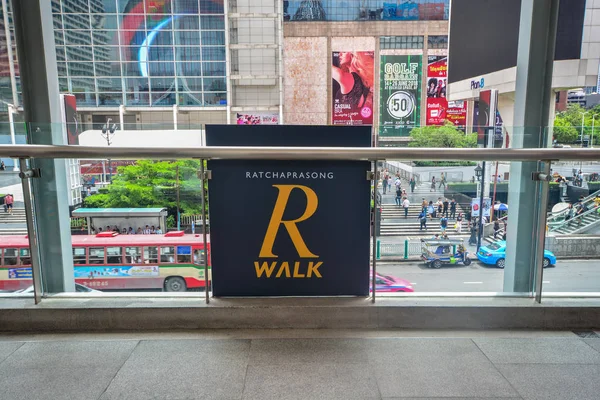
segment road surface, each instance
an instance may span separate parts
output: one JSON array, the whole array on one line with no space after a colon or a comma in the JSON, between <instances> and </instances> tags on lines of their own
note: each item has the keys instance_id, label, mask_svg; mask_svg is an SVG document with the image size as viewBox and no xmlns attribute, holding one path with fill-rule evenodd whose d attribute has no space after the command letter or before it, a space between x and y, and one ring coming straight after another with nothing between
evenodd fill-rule
<instances>
[{"instance_id":1,"label":"road surface","mask_svg":"<svg viewBox=\"0 0 600 400\"><path fill-rule=\"evenodd\" d=\"M405 279L412 283L416 292L503 292L503 281L504 271L492 266L487 266L475 261L469 266L445 266L438 270L427 268L423 263L417 262L387 263L379 262L376 271L384 275L390 275ZM544 292L600 292L600 262L596 260L570 260L562 261L558 260L556 267L544 269Z\"/></svg>"}]
</instances>

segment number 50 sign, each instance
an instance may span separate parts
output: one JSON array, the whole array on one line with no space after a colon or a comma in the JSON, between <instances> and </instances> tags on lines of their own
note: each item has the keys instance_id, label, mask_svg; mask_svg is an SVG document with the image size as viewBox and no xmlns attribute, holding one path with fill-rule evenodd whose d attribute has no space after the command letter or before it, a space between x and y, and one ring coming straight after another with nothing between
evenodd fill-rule
<instances>
[{"instance_id":1,"label":"number 50 sign","mask_svg":"<svg viewBox=\"0 0 600 400\"><path fill-rule=\"evenodd\" d=\"M393 93L388 99L387 106L388 112L390 116L394 118L399 120L404 119L410 116L414 111L416 106L416 102L413 94L405 91L401 91Z\"/></svg>"}]
</instances>

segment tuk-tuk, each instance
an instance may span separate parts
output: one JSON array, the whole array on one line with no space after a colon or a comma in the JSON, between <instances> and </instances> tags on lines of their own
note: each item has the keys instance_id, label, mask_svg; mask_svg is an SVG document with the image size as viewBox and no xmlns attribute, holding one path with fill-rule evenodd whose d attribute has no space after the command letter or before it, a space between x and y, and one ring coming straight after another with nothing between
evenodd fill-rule
<instances>
[{"instance_id":1,"label":"tuk-tuk","mask_svg":"<svg viewBox=\"0 0 600 400\"><path fill-rule=\"evenodd\" d=\"M422 253L421 258L429 267L439 269L445 264L463 264L467 266L471 264L471 260L468 256L468 252L462 239L421 239L422 247Z\"/></svg>"}]
</instances>

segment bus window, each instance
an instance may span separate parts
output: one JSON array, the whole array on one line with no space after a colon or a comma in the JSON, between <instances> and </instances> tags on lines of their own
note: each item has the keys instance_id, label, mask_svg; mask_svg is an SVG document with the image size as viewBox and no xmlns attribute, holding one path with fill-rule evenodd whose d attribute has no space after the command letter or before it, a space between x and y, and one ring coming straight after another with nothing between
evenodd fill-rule
<instances>
[{"instance_id":1,"label":"bus window","mask_svg":"<svg viewBox=\"0 0 600 400\"><path fill-rule=\"evenodd\" d=\"M165 247L161 247L161 258L160 256L161 263L174 263L175 261L175 248L172 246L163 246Z\"/></svg>"},{"instance_id":2,"label":"bus window","mask_svg":"<svg viewBox=\"0 0 600 400\"><path fill-rule=\"evenodd\" d=\"M108 247L106 248L107 254L107 264L122 264L122 248L120 247Z\"/></svg>"},{"instance_id":3,"label":"bus window","mask_svg":"<svg viewBox=\"0 0 600 400\"><path fill-rule=\"evenodd\" d=\"M73 248L73 263L76 265L81 265L86 264L86 250L83 246L78 248Z\"/></svg>"},{"instance_id":4,"label":"bus window","mask_svg":"<svg viewBox=\"0 0 600 400\"><path fill-rule=\"evenodd\" d=\"M154 264L158 263L158 247L154 246L148 246L144 247L144 262L148 264Z\"/></svg>"},{"instance_id":5,"label":"bus window","mask_svg":"<svg viewBox=\"0 0 600 400\"><path fill-rule=\"evenodd\" d=\"M89 249L89 264L104 264L104 254L105 250L104 247L92 247L90 248Z\"/></svg>"},{"instance_id":6,"label":"bus window","mask_svg":"<svg viewBox=\"0 0 600 400\"><path fill-rule=\"evenodd\" d=\"M10 266L17 265L17 249L15 248L8 248L4 249L4 260L3 265Z\"/></svg>"},{"instance_id":7,"label":"bus window","mask_svg":"<svg viewBox=\"0 0 600 400\"><path fill-rule=\"evenodd\" d=\"M125 249L126 259L126 263L139 264L143 263L142 262L142 248L140 247L126 247Z\"/></svg>"},{"instance_id":8,"label":"bus window","mask_svg":"<svg viewBox=\"0 0 600 400\"><path fill-rule=\"evenodd\" d=\"M180 263L191 263L191 247L189 246L177 246L177 262Z\"/></svg>"},{"instance_id":9,"label":"bus window","mask_svg":"<svg viewBox=\"0 0 600 400\"><path fill-rule=\"evenodd\" d=\"M203 265L204 263L204 250L200 250L196 249L194 252L193 256L194 264L199 265Z\"/></svg>"},{"instance_id":10,"label":"bus window","mask_svg":"<svg viewBox=\"0 0 600 400\"><path fill-rule=\"evenodd\" d=\"M30 266L31 264L31 259L30 250L27 248L23 248L21 249L20 250L20 265L26 266Z\"/></svg>"}]
</instances>

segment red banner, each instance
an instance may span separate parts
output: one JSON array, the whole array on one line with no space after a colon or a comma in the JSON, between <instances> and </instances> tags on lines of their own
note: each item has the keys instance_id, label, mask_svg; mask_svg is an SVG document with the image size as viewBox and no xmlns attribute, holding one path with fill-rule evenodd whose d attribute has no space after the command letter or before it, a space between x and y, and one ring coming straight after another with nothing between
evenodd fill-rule
<instances>
[{"instance_id":1,"label":"red banner","mask_svg":"<svg viewBox=\"0 0 600 400\"><path fill-rule=\"evenodd\" d=\"M332 125L373 125L373 96L374 74L374 52L370 51L362 52L333 52L332 57L332 108Z\"/></svg>"},{"instance_id":2,"label":"red banner","mask_svg":"<svg viewBox=\"0 0 600 400\"><path fill-rule=\"evenodd\" d=\"M464 131L466 130L467 118L467 105L466 101L452 101L448 103L448 108L446 114L446 120L454 124L458 128Z\"/></svg>"},{"instance_id":3,"label":"red banner","mask_svg":"<svg viewBox=\"0 0 600 400\"><path fill-rule=\"evenodd\" d=\"M427 81L427 110L426 125L443 125L446 121L448 104L446 98L447 70L447 56L428 56Z\"/></svg>"}]
</instances>

